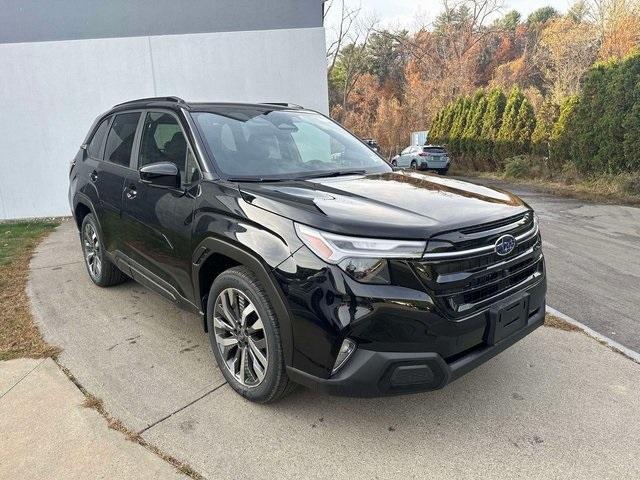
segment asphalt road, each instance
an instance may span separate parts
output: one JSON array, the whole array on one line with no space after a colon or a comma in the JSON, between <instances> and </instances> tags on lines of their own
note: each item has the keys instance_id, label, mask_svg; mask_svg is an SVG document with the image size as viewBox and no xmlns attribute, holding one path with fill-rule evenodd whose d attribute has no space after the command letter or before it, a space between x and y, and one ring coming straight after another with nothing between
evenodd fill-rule
<instances>
[{"instance_id":1,"label":"asphalt road","mask_svg":"<svg viewBox=\"0 0 640 480\"><path fill-rule=\"evenodd\" d=\"M42 243L31 263L29 291L35 317L48 341L65 349L58 359L89 392L103 399L107 411L152 444L187 463L207 478L224 479L388 479L395 478L446 479L493 479L640 478L640 415L640 366L583 334L542 327L506 351L440 391L399 397L372 399L333 398L301 388L277 404L264 406L249 403L231 391L217 368L199 319L132 282L104 290L92 285L83 266L76 227L69 220Z\"/></svg>"},{"instance_id":2,"label":"asphalt road","mask_svg":"<svg viewBox=\"0 0 640 480\"><path fill-rule=\"evenodd\" d=\"M640 208L592 203L541 193L535 189L501 181L474 178L465 180L511 191L519 196L535 209L540 219L548 274L548 288L547 305L575 319L636 352L640 352Z\"/></svg>"}]
</instances>

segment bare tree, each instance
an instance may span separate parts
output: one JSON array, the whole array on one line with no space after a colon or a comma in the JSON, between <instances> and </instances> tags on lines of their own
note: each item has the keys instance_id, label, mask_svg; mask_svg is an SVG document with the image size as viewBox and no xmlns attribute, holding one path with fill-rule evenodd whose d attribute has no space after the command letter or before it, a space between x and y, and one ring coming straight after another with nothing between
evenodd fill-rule
<instances>
[{"instance_id":1,"label":"bare tree","mask_svg":"<svg viewBox=\"0 0 640 480\"><path fill-rule=\"evenodd\" d=\"M353 33L349 37L349 41L348 48L343 48L339 53L339 57L341 64L344 69L344 82L342 94L342 105L345 112L348 111L348 100L359 80L368 70L368 63L367 54L368 46L371 35L375 32L378 21L376 17L371 16L363 20L359 20L353 29Z\"/></svg>"},{"instance_id":2,"label":"bare tree","mask_svg":"<svg viewBox=\"0 0 640 480\"><path fill-rule=\"evenodd\" d=\"M611 56L623 56L632 48L640 43L640 0L590 0L581 3L586 17L597 26L602 45L600 57L605 59Z\"/></svg>"},{"instance_id":3,"label":"bare tree","mask_svg":"<svg viewBox=\"0 0 640 480\"><path fill-rule=\"evenodd\" d=\"M351 7L347 5L345 0L329 0L326 4L324 15L325 25L329 16L330 12L337 10L338 19L337 26L333 29L333 39L327 48L328 70L330 76L335 67L338 57L343 46L351 35L361 10L361 6L355 7Z\"/></svg>"}]
</instances>

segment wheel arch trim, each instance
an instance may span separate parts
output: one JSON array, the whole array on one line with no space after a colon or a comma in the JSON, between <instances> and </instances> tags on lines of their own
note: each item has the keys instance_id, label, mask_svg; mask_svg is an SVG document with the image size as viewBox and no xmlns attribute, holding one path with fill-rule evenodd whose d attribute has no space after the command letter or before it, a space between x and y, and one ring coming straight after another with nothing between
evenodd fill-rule
<instances>
[{"instance_id":1,"label":"wheel arch trim","mask_svg":"<svg viewBox=\"0 0 640 480\"><path fill-rule=\"evenodd\" d=\"M265 289L278 319L281 341L286 365L291 365L293 358L293 337L291 316L285 302L284 295L275 278L266 265L260 260L258 256L247 249L224 240L209 237L203 240L194 250L192 279L198 305L203 313L203 328L207 330L206 319L207 304L203 301L209 292L200 292L200 269L212 255L219 254L225 256L246 267L254 273Z\"/></svg>"},{"instance_id":2,"label":"wheel arch trim","mask_svg":"<svg viewBox=\"0 0 640 480\"><path fill-rule=\"evenodd\" d=\"M76 224L80 230L80 226L76 217L76 212L79 205L83 205L89 209L91 214L93 214L99 228L101 228L97 216L95 207L93 203L89 197L81 193L75 193L73 201L73 207L72 214Z\"/></svg>"}]
</instances>

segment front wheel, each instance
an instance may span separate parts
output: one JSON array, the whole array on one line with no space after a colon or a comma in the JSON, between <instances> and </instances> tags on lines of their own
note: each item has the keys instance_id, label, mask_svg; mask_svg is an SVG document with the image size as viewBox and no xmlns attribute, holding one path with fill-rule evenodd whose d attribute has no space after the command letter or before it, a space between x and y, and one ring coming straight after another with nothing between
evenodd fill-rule
<instances>
[{"instance_id":1,"label":"front wheel","mask_svg":"<svg viewBox=\"0 0 640 480\"><path fill-rule=\"evenodd\" d=\"M127 276L122 272L107 258L100 229L96 220L93 214L87 214L83 220L81 228L81 241L84 259L87 270L92 281L97 285L101 287L107 287L117 285L126 281Z\"/></svg>"},{"instance_id":2,"label":"front wheel","mask_svg":"<svg viewBox=\"0 0 640 480\"><path fill-rule=\"evenodd\" d=\"M439 175L447 175L448 171L448 168L444 169L439 169L438 172Z\"/></svg>"},{"instance_id":3,"label":"front wheel","mask_svg":"<svg viewBox=\"0 0 640 480\"><path fill-rule=\"evenodd\" d=\"M293 385L289 380L285 369L284 356L280 338L279 324L266 292L257 277L246 267L235 267L220 274L213 283L209 295L207 310L208 335L216 361L227 382L237 393L254 402L265 403L277 401L288 393Z\"/></svg>"}]
</instances>

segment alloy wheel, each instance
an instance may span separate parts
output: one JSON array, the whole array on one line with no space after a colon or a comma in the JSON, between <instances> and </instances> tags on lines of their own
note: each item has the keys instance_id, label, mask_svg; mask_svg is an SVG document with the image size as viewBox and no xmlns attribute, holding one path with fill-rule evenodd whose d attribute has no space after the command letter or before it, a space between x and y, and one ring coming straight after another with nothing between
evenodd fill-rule
<instances>
[{"instance_id":1,"label":"alloy wheel","mask_svg":"<svg viewBox=\"0 0 640 480\"><path fill-rule=\"evenodd\" d=\"M252 388L261 384L265 377L268 365L268 350L266 334L262 320L255 306L243 292L235 288L229 288L222 291L218 296L215 302L213 318L214 333L217 347L224 364L229 373L243 386Z\"/></svg>"},{"instance_id":2,"label":"alloy wheel","mask_svg":"<svg viewBox=\"0 0 640 480\"><path fill-rule=\"evenodd\" d=\"M102 262L100 258L100 251L101 247L99 239L94 227L91 223L86 223L83 234L83 241L85 260L90 273L95 278L99 278L102 268Z\"/></svg>"}]
</instances>

